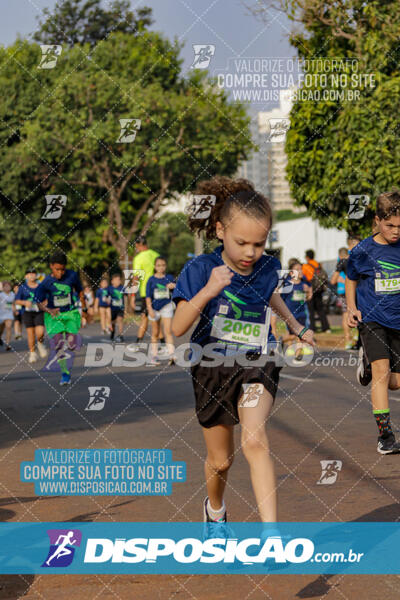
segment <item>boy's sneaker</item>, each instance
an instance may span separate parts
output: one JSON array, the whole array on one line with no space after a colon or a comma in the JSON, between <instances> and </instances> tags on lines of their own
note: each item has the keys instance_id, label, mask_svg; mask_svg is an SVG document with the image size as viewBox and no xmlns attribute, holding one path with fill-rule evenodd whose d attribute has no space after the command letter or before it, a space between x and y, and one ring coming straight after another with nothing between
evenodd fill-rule
<instances>
[{"instance_id":1,"label":"boy's sneaker","mask_svg":"<svg viewBox=\"0 0 400 600\"><path fill-rule=\"evenodd\" d=\"M61 377L60 384L61 386L70 384L71 379L71 375L68 373L63 373Z\"/></svg>"},{"instance_id":2,"label":"boy's sneaker","mask_svg":"<svg viewBox=\"0 0 400 600\"><path fill-rule=\"evenodd\" d=\"M361 346L359 350L359 354L357 372L357 381L363 386L368 386L372 379L372 374L371 365L368 363L362 346Z\"/></svg>"},{"instance_id":3,"label":"boy's sneaker","mask_svg":"<svg viewBox=\"0 0 400 600\"><path fill-rule=\"evenodd\" d=\"M28 361L29 363L33 363L37 362L38 358L37 353L34 351L29 353L29 357Z\"/></svg>"},{"instance_id":4,"label":"boy's sneaker","mask_svg":"<svg viewBox=\"0 0 400 600\"><path fill-rule=\"evenodd\" d=\"M206 497L204 501L203 508L203 519L204 523L203 532L203 542L207 539L216 538L230 538L235 536L233 532L227 523L227 513L226 509L224 515L220 519L216 521L211 518L209 514L207 509L208 497Z\"/></svg>"},{"instance_id":5,"label":"boy's sneaker","mask_svg":"<svg viewBox=\"0 0 400 600\"><path fill-rule=\"evenodd\" d=\"M168 366L172 366L176 364L176 359L173 355L173 357L170 357L168 362Z\"/></svg>"},{"instance_id":6,"label":"boy's sneaker","mask_svg":"<svg viewBox=\"0 0 400 600\"><path fill-rule=\"evenodd\" d=\"M48 352L43 342L38 341L37 344L38 351L41 358L43 358L47 357L48 353Z\"/></svg>"},{"instance_id":7,"label":"boy's sneaker","mask_svg":"<svg viewBox=\"0 0 400 600\"><path fill-rule=\"evenodd\" d=\"M400 443L395 441L395 437L393 433L385 438L381 436L378 437L378 441L377 452L381 454L391 454L400 453Z\"/></svg>"},{"instance_id":8,"label":"boy's sneaker","mask_svg":"<svg viewBox=\"0 0 400 600\"><path fill-rule=\"evenodd\" d=\"M7 351L11 351L12 349L10 345L6 345L5 351L6 350Z\"/></svg>"},{"instance_id":9,"label":"boy's sneaker","mask_svg":"<svg viewBox=\"0 0 400 600\"><path fill-rule=\"evenodd\" d=\"M118 335L115 339L115 341L119 343L124 342L124 338L123 335Z\"/></svg>"},{"instance_id":10,"label":"boy's sneaker","mask_svg":"<svg viewBox=\"0 0 400 600\"><path fill-rule=\"evenodd\" d=\"M22 338L22 335L21 334L17 334L16 333L15 338L16 341Z\"/></svg>"}]
</instances>

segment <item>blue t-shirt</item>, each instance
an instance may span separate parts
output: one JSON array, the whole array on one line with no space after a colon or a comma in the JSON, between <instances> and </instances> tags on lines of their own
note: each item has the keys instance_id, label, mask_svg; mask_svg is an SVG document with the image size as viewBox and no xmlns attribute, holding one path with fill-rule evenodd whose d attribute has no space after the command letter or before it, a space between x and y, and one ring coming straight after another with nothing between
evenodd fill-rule
<instances>
[{"instance_id":1,"label":"blue t-shirt","mask_svg":"<svg viewBox=\"0 0 400 600\"><path fill-rule=\"evenodd\" d=\"M358 281L356 298L357 308L361 311L363 322L373 321L390 328L400 330L400 240L394 244L378 244L372 235L358 243L351 252L347 264L347 277L351 280Z\"/></svg>"},{"instance_id":2,"label":"blue t-shirt","mask_svg":"<svg viewBox=\"0 0 400 600\"><path fill-rule=\"evenodd\" d=\"M278 284L281 265L279 260L274 257L263 254L254 266L251 274L244 275L234 272L230 285L226 287L204 307L198 324L190 340L203 346L209 342L214 342L218 336L211 334L217 323L214 319L218 316L218 334L223 336L227 344L234 343L242 345L247 345L245 340L248 333L254 339L260 331L261 314L269 304L270 297ZM177 301L181 299L189 301L207 284L213 268L224 264L221 255L223 246L219 246L210 254L203 254L187 262L179 276L176 287L173 292L172 298ZM274 341L273 337L269 329L269 340ZM262 341L265 343L266 334ZM237 324L238 319L243 322Z\"/></svg>"},{"instance_id":3,"label":"blue t-shirt","mask_svg":"<svg viewBox=\"0 0 400 600\"><path fill-rule=\"evenodd\" d=\"M106 301L110 296L108 287L104 288L99 288L97 289L95 297L99 300L99 303L98 303L100 307L109 307L110 303Z\"/></svg>"},{"instance_id":4,"label":"blue t-shirt","mask_svg":"<svg viewBox=\"0 0 400 600\"><path fill-rule=\"evenodd\" d=\"M18 291L15 298L16 301L21 300L25 301L28 300L32 302L31 308L28 308L22 304L19 312L22 314L26 311L29 312L38 312L39 310L37 305L35 301L35 293L38 287L32 288L28 284L25 280L19 287Z\"/></svg>"},{"instance_id":5,"label":"blue t-shirt","mask_svg":"<svg viewBox=\"0 0 400 600\"><path fill-rule=\"evenodd\" d=\"M288 308L296 318L303 318L307 316L306 293L304 290L304 284L309 285L307 280L304 276L299 283L292 284L293 286L291 292L282 292L281 296ZM288 279L289 283L292 280Z\"/></svg>"},{"instance_id":6,"label":"blue t-shirt","mask_svg":"<svg viewBox=\"0 0 400 600\"><path fill-rule=\"evenodd\" d=\"M169 283L174 283L174 277L168 273L165 277L158 278L153 275L149 279L146 286L146 297L150 298L153 309L157 311L161 310L165 305L171 302L171 290L165 286Z\"/></svg>"},{"instance_id":7,"label":"blue t-shirt","mask_svg":"<svg viewBox=\"0 0 400 600\"><path fill-rule=\"evenodd\" d=\"M112 310L124 310L124 287L121 283L120 285L116 287L111 285L107 288L109 296L111 296L111 303L110 305Z\"/></svg>"},{"instance_id":8,"label":"blue t-shirt","mask_svg":"<svg viewBox=\"0 0 400 600\"><path fill-rule=\"evenodd\" d=\"M46 276L36 289L35 296L36 301L41 302L47 299L47 307L51 309L55 308L59 308L61 312L66 312L74 309L75 299L72 292L77 292L79 294L82 290L82 285L78 273L67 268L62 278L57 279L51 275Z\"/></svg>"}]
</instances>

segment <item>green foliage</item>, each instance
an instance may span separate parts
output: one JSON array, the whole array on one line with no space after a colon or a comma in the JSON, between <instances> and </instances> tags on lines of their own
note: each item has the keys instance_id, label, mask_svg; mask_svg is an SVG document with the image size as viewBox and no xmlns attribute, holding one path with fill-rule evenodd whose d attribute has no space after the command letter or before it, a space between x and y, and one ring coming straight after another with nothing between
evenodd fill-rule
<instances>
[{"instance_id":1,"label":"green foliage","mask_svg":"<svg viewBox=\"0 0 400 600\"><path fill-rule=\"evenodd\" d=\"M249 119L243 106L229 103L224 92L210 85L205 72L192 72L184 79L181 73L180 47L156 33L145 31L139 35L116 32L94 47L87 43L64 48L54 69L39 69L41 50L37 44L19 41L9 48L0 48L0 90L3 100L0 106L0 237L1 268L6 275L9 268L19 276L29 261L39 268L45 267L50 252L57 246L67 252L70 266L94 273L116 268L131 251L137 235L150 229L163 202L174 194L192 192L198 180L218 174L232 175L251 150ZM67 195L67 205L58 221L42 219L47 194ZM140 119L141 126L133 143L120 143L120 118ZM181 248L190 248L189 239L183 235L178 239ZM178 268L182 258L171 253L172 268Z\"/></svg>"},{"instance_id":2,"label":"green foliage","mask_svg":"<svg viewBox=\"0 0 400 600\"><path fill-rule=\"evenodd\" d=\"M194 238L187 225L187 216L183 213L164 213L152 226L147 236L149 247L159 252L167 260L168 272L173 274L178 275L185 263L189 260L188 253L194 253Z\"/></svg>"},{"instance_id":3,"label":"green foliage","mask_svg":"<svg viewBox=\"0 0 400 600\"><path fill-rule=\"evenodd\" d=\"M100 0L59 0L51 12L47 7L42 11L45 16L45 21L39 21L39 27L33 36L34 40L42 44L64 44L71 45L88 43L92 46L108 37L109 33L116 32L136 34L152 24L152 8L142 7L132 11L130 2L126 0L115 0L109 3L107 8L103 8Z\"/></svg>"},{"instance_id":4,"label":"green foliage","mask_svg":"<svg viewBox=\"0 0 400 600\"><path fill-rule=\"evenodd\" d=\"M399 43L400 15L397 2L366 2L350 0L338 3L305 2L307 9L300 14L303 30L292 35L291 42L297 48L300 58L315 59L321 57L358 59L358 73L375 74L375 86L359 84L360 96L356 101L336 99L332 101L296 101L291 113L291 127L287 135L288 173L292 194L298 206L306 206L311 216L325 226L334 226L367 235L371 232L370 226L377 196L382 192L398 186L400 182L397 106L400 102ZM349 219L347 215L349 206L348 195L367 194L372 200L362 220ZM288 8L293 10L295 2L288 2ZM318 8L324 4L323 12ZM348 79L347 90L351 86Z\"/></svg>"}]
</instances>

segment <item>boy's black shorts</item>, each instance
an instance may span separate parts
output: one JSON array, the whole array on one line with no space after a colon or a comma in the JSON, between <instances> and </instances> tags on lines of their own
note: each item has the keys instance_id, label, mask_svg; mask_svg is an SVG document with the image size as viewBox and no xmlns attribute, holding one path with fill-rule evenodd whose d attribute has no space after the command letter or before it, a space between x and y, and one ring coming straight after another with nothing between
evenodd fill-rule
<instances>
[{"instance_id":1,"label":"boy's black shorts","mask_svg":"<svg viewBox=\"0 0 400 600\"><path fill-rule=\"evenodd\" d=\"M279 373L282 367L277 367L273 361L267 361L265 366L243 367L237 363L233 366L219 366L209 367L196 364L191 367L192 379L195 397L196 413L199 422L203 427L208 428L221 424L228 425L234 425L239 423L238 402L243 393L242 384L255 383L262 383L275 400L279 379Z\"/></svg>"},{"instance_id":2,"label":"boy's black shorts","mask_svg":"<svg viewBox=\"0 0 400 600\"><path fill-rule=\"evenodd\" d=\"M124 310L119 308L111 308L111 320L114 321L119 316L124 317Z\"/></svg>"},{"instance_id":3,"label":"boy's black shorts","mask_svg":"<svg viewBox=\"0 0 400 600\"><path fill-rule=\"evenodd\" d=\"M398 330L386 327L375 322L361 322L359 326L360 337L366 357L369 363L382 359L389 359L392 372L400 373L400 331Z\"/></svg>"},{"instance_id":4,"label":"boy's black shorts","mask_svg":"<svg viewBox=\"0 0 400 600\"><path fill-rule=\"evenodd\" d=\"M39 326L44 326L44 315L43 311L36 312L34 311L24 311L22 318L23 325L27 328L31 328Z\"/></svg>"}]
</instances>

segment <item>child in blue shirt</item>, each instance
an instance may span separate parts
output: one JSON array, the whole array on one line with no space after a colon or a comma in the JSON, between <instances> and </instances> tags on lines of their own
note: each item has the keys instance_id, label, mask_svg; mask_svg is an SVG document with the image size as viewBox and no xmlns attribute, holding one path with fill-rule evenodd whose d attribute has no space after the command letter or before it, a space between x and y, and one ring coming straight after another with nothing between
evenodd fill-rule
<instances>
[{"instance_id":1,"label":"child in blue shirt","mask_svg":"<svg viewBox=\"0 0 400 600\"><path fill-rule=\"evenodd\" d=\"M153 365L161 364L157 360L157 354L158 342L160 335L160 328L162 325L164 332L164 337L166 341L169 357L169 365L175 364L173 338L171 329L172 325L172 319L174 312L174 304L171 300L171 293L175 286L174 277L166 273L167 265L166 260L162 257L157 257L154 264L155 274L149 278L146 287L146 304L152 329L151 336L151 358L148 364Z\"/></svg>"},{"instance_id":2,"label":"child in blue shirt","mask_svg":"<svg viewBox=\"0 0 400 600\"><path fill-rule=\"evenodd\" d=\"M115 339L116 342L124 342L123 331L123 326L125 310L125 296L124 287L122 284L121 274L116 273L111 276L111 284L108 288L108 292L111 299L111 327L110 340L114 339L116 329L118 329L118 335Z\"/></svg>"},{"instance_id":3,"label":"child in blue shirt","mask_svg":"<svg viewBox=\"0 0 400 600\"><path fill-rule=\"evenodd\" d=\"M366 386L372 381L371 393L372 407L379 433L377 451L382 454L400 453L400 444L396 442L390 420L388 390L396 390L400 388L400 191L396 190L378 195L375 221L376 233L361 241L351 252L347 263L346 284L346 298L348 310L348 323L350 327L358 327L361 339L360 358L357 373L357 378L360 384Z\"/></svg>"},{"instance_id":4,"label":"child in blue shirt","mask_svg":"<svg viewBox=\"0 0 400 600\"><path fill-rule=\"evenodd\" d=\"M104 334L111 333L112 329L111 324L111 298L108 287L109 287L109 282L106 277L102 277L100 281L100 286L97 290L95 296L94 312L95 314L99 313L100 317L100 322L102 330Z\"/></svg>"},{"instance_id":5,"label":"child in blue shirt","mask_svg":"<svg viewBox=\"0 0 400 600\"><path fill-rule=\"evenodd\" d=\"M307 303L312 297L312 286L303 274L301 262L296 258L293 258L288 261L289 275L285 280L281 289L281 297L292 314L295 316L296 320L304 326L309 326L309 317ZM293 334L289 334L283 338L284 343L288 341L294 342L286 352L286 356L295 356L296 360L300 361L305 354L313 350L307 345L301 344L299 339Z\"/></svg>"},{"instance_id":6,"label":"child in blue shirt","mask_svg":"<svg viewBox=\"0 0 400 600\"><path fill-rule=\"evenodd\" d=\"M203 254L186 263L178 279L173 298L177 306L171 331L177 336L182 335L200 318L190 340L204 348L206 358L191 367L192 380L195 394L197 418L202 426L207 452L205 471L208 495L204 501L203 516L205 523L205 536L212 536L220 525L224 529L227 515L223 497L229 469L234 457L233 429L235 424L241 422L241 445L251 471L251 478L261 520L268 523L276 521L276 486L273 463L270 454L265 426L273 404L279 378L279 368L271 361L265 361L262 368L256 365L265 350L269 334L269 305L284 320L295 334L313 345L313 333L297 321L287 308L276 289L279 279L280 261L263 253L272 223L272 213L268 200L254 189L251 183L243 179L232 180L227 177L217 176L211 180L199 183L196 194L216 197L208 218L196 219L194 210L190 212L189 225L192 231L200 232L204 230L208 239L217 239L222 243L210 254ZM229 360L222 365L215 366L209 353L210 343ZM234 347L248 348L249 365L255 359L254 366L242 367L242 353L231 355Z\"/></svg>"}]
</instances>

